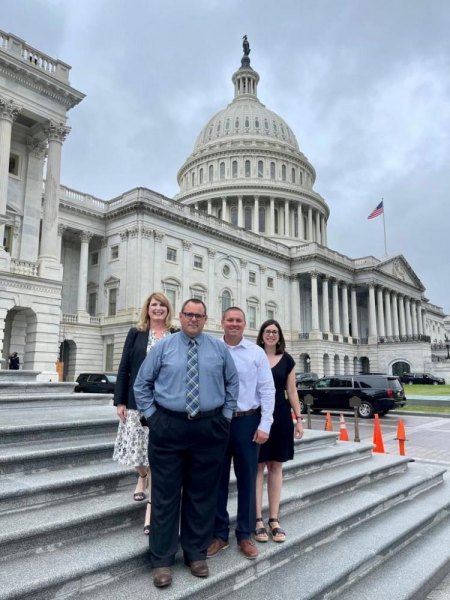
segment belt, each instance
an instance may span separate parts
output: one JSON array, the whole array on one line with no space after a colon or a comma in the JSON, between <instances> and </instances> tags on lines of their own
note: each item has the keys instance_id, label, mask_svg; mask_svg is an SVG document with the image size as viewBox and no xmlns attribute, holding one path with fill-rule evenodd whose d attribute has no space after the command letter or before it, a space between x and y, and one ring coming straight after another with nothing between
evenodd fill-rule
<instances>
[{"instance_id":1,"label":"belt","mask_svg":"<svg viewBox=\"0 0 450 600\"><path fill-rule=\"evenodd\" d=\"M260 412L260 408L257 408L253 409L245 411L237 411L233 412L233 418L235 417L239 417L248 416L256 414Z\"/></svg>"},{"instance_id":2,"label":"belt","mask_svg":"<svg viewBox=\"0 0 450 600\"><path fill-rule=\"evenodd\" d=\"M196 420L211 417L216 415L222 412L223 406L221 406L209 411L199 411L196 415L192 416L186 412L182 411L173 411L166 408L160 405L155 403L157 407L157 410L161 411L172 416L185 420Z\"/></svg>"}]
</instances>

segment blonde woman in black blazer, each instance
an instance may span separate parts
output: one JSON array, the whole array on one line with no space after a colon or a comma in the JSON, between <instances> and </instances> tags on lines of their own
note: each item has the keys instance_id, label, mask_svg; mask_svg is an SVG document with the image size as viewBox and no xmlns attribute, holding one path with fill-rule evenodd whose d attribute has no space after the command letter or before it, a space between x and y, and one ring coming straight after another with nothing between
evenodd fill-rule
<instances>
[{"instance_id":1,"label":"blonde woman in black blazer","mask_svg":"<svg viewBox=\"0 0 450 600\"><path fill-rule=\"evenodd\" d=\"M157 342L175 330L172 326L173 311L169 301L164 294L155 291L146 300L142 309L140 319L137 326L130 329L126 338L118 371L114 397L114 402L120 421L114 449L113 459L124 465L134 466L138 474L138 481L133 495L134 501L143 501L146 496L146 491L150 489L150 469L148 461L148 428L141 424L140 415L135 402L133 387L138 371L147 354ZM147 504L144 533L149 534L151 509L149 500Z\"/></svg>"}]
</instances>

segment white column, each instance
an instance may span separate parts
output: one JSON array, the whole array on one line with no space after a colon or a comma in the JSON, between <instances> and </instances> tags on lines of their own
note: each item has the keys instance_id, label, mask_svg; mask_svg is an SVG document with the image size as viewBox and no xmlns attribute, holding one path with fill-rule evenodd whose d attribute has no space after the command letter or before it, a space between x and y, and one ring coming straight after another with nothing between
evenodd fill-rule
<instances>
[{"instance_id":1,"label":"white column","mask_svg":"<svg viewBox=\"0 0 450 600\"><path fill-rule=\"evenodd\" d=\"M62 250L63 238L63 234L67 227L59 223L58 228L58 237L59 257L59 262L62 263Z\"/></svg>"},{"instance_id":2,"label":"white column","mask_svg":"<svg viewBox=\"0 0 450 600\"><path fill-rule=\"evenodd\" d=\"M79 264L78 285L77 308L77 313L86 313L87 283L89 251L89 242L93 234L86 232L80 232L80 253Z\"/></svg>"},{"instance_id":3,"label":"white column","mask_svg":"<svg viewBox=\"0 0 450 600\"><path fill-rule=\"evenodd\" d=\"M275 210L275 201L274 197L270 197L269 217L270 221L269 222L269 226L268 231L269 229L269 233L272 237L274 234L274 230Z\"/></svg>"},{"instance_id":4,"label":"white column","mask_svg":"<svg viewBox=\"0 0 450 600\"><path fill-rule=\"evenodd\" d=\"M393 317L392 321L393 337L398 338L400 334L399 329L398 308L397 297L397 293L393 292L392 295L392 317Z\"/></svg>"},{"instance_id":5,"label":"white column","mask_svg":"<svg viewBox=\"0 0 450 600\"><path fill-rule=\"evenodd\" d=\"M62 270L58 260L58 239L57 230L58 222L61 156L62 144L71 129L62 123L56 123L51 120L45 130L48 140L48 153L43 215L41 241L39 255L39 276L52 279L61 279L62 275Z\"/></svg>"},{"instance_id":6,"label":"white column","mask_svg":"<svg viewBox=\"0 0 450 600\"><path fill-rule=\"evenodd\" d=\"M412 334L412 330L411 313L411 307L410 298L406 296L405 301L405 307L406 327L406 334L409 336L413 335Z\"/></svg>"},{"instance_id":7,"label":"white column","mask_svg":"<svg viewBox=\"0 0 450 600\"><path fill-rule=\"evenodd\" d=\"M421 314L422 326L423 334L426 335L426 314L425 309L421 309Z\"/></svg>"},{"instance_id":8,"label":"white column","mask_svg":"<svg viewBox=\"0 0 450 600\"><path fill-rule=\"evenodd\" d=\"M226 197L222 197L222 217L221 217L223 221L228 221L227 208L227 202Z\"/></svg>"},{"instance_id":9,"label":"white column","mask_svg":"<svg viewBox=\"0 0 450 600\"><path fill-rule=\"evenodd\" d=\"M311 272L311 292L312 312L311 331L318 332L319 330L319 321L318 298L318 289L317 282L318 272Z\"/></svg>"},{"instance_id":10,"label":"white column","mask_svg":"<svg viewBox=\"0 0 450 600\"><path fill-rule=\"evenodd\" d=\"M290 236L289 227L289 200L285 198L284 203L284 233L285 237L289 237Z\"/></svg>"},{"instance_id":11,"label":"white column","mask_svg":"<svg viewBox=\"0 0 450 600\"><path fill-rule=\"evenodd\" d=\"M352 334L352 338L359 338L358 318L357 309L357 305L356 290L355 286L351 286L351 312Z\"/></svg>"},{"instance_id":12,"label":"white column","mask_svg":"<svg viewBox=\"0 0 450 600\"><path fill-rule=\"evenodd\" d=\"M400 321L399 325L400 329L400 336L404 336L407 334L405 320L405 313L404 296L400 294L398 298L399 302L399 313Z\"/></svg>"},{"instance_id":13,"label":"white column","mask_svg":"<svg viewBox=\"0 0 450 600\"><path fill-rule=\"evenodd\" d=\"M338 280L333 280L332 284L333 306L333 334L338 335L341 333L340 323L339 306Z\"/></svg>"},{"instance_id":14,"label":"white column","mask_svg":"<svg viewBox=\"0 0 450 600\"><path fill-rule=\"evenodd\" d=\"M424 334L423 328L422 315L421 302L419 299L416 303L417 318L418 332L419 336Z\"/></svg>"},{"instance_id":15,"label":"white column","mask_svg":"<svg viewBox=\"0 0 450 600\"><path fill-rule=\"evenodd\" d=\"M326 220L324 216L322 216L321 219L321 228L322 238L321 236L323 246L327 246L327 235L326 224Z\"/></svg>"},{"instance_id":16,"label":"white column","mask_svg":"<svg viewBox=\"0 0 450 600\"><path fill-rule=\"evenodd\" d=\"M342 302L342 318L343 322L342 327L342 332L343 336L349 337L349 324L348 301L348 287L346 283L343 283L341 288Z\"/></svg>"},{"instance_id":17,"label":"white column","mask_svg":"<svg viewBox=\"0 0 450 600\"><path fill-rule=\"evenodd\" d=\"M372 282L369 286L369 338L377 338L376 310L375 301L375 287Z\"/></svg>"},{"instance_id":18,"label":"white column","mask_svg":"<svg viewBox=\"0 0 450 600\"><path fill-rule=\"evenodd\" d=\"M243 198L242 196L238 196L238 227L242 227L244 226L243 209Z\"/></svg>"},{"instance_id":19,"label":"white column","mask_svg":"<svg viewBox=\"0 0 450 600\"><path fill-rule=\"evenodd\" d=\"M297 333L300 331L301 316L300 311L300 283L298 275L293 275L289 277L285 275L285 278L288 283L290 289L288 289L288 295L291 300L290 317L291 315L291 323L289 328L293 331Z\"/></svg>"},{"instance_id":20,"label":"white column","mask_svg":"<svg viewBox=\"0 0 450 600\"><path fill-rule=\"evenodd\" d=\"M330 332L329 304L328 278L324 277L322 280L322 294L323 316L323 330L326 334Z\"/></svg>"},{"instance_id":21,"label":"white column","mask_svg":"<svg viewBox=\"0 0 450 600\"><path fill-rule=\"evenodd\" d=\"M254 201L253 226L253 230L255 233L259 233L259 196L254 196Z\"/></svg>"},{"instance_id":22,"label":"white column","mask_svg":"<svg viewBox=\"0 0 450 600\"><path fill-rule=\"evenodd\" d=\"M320 215L319 211L315 211L315 241L319 244L321 244L321 240L320 223Z\"/></svg>"},{"instance_id":23,"label":"white column","mask_svg":"<svg viewBox=\"0 0 450 600\"><path fill-rule=\"evenodd\" d=\"M4 231L4 227L6 220L6 213L9 172L9 165L11 142L12 125L22 109L11 100L8 100L0 96L0 269L3 268L9 270L10 257L3 248Z\"/></svg>"},{"instance_id":24,"label":"white column","mask_svg":"<svg viewBox=\"0 0 450 600\"><path fill-rule=\"evenodd\" d=\"M383 289L380 287L378 287L377 292L377 300L378 322L378 334L381 338L385 336L384 309L383 302Z\"/></svg>"},{"instance_id":25,"label":"white column","mask_svg":"<svg viewBox=\"0 0 450 600\"><path fill-rule=\"evenodd\" d=\"M210 215L212 214L212 201L213 200L209 199L207 201L207 214Z\"/></svg>"},{"instance_id":26,"label":"white column","mask_svg":"<svg viewBox=\"0 0 450 600\"><path fill-rule=\"evenodd\" d=\"M304 239L305 237L304 224L303 218L302 205L299 203L297 207L298 228L298 235L299 239Z\"/></svg>"},{"instance_id":27,"label":"white column","mask_svg":"<svg viewBox=\"0 0 450 600\"><path fill-rule=\"evenodd\" d=\"M212 323L216 320L219 324L222 315L217 315L217 310L218 304L215 291L215 277L214 268L216 252L215 250L208 249L208 297L206 301L207 306L208 310L208 318Z\"/></svg>"},{"instance_id":28,"label":"white column","mask_svg":"<svg viewBox=\"0 0 450 600\"><path fill-rule=\"evenodd\" d=\"M308 209L308 241L312 242L313 240L313 220L312 209L310 206Z\"/></svg>"},{"instance_id":29,"label":"white column","mask_svg":"<svg viewBox=\"0 0 450 600\"><path fill-rule=\"evenodd\" d=\"M386 336L388 337L392 337L392 330L391 307L391 300L390 291L386 289L384 294L385 310L385 314Z\"/></svg>"},{"instance_id":30,"label":"white column","mask_svg":"<svg viewBox=\"0 0 450 600\"><path fill-rule=\"evenodd\" d=\"M417 336L418 332L417 314L416 303L416 302L413 298L411 301L411 306L412 326L412 331L414 336Z\"/></svg>"},{"instance_id":31,"label":"white column","mask_svg":"<svg viewBox=\"0 0 450 600\"><path fill-rule=\"evenodd\" d=\"M163 288L162 283L161 267L162 259L162 243L164 236L164 234L158 231L154 231L154 238L155 242L154 247L154 290L160 290ZM175 311L177 307L173 307Z\"/></svg>"}]
</instances>

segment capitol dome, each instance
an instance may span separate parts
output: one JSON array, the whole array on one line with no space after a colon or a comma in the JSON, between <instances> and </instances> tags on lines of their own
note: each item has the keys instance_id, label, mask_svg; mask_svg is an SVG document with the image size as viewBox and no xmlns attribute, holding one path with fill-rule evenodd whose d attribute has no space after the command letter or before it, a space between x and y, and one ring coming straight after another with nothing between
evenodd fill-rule
<instances>
[{"instance_id":1,"label":"capitol dome","mask_svg":"<svg viewBox=\"0 0 450 600\"><path fill-rule=\"evenodd\" d=\"M226 108L216 113L201 130L197 138L193 151L178 172L180 191L175 198L183 204L191 205L216 217L259 234L293 245L314 241L326 246L326 224L330 211L323 198L313 190L316 174L312 165L300 150L295 134L283 119L260 102L256 93L260 76L250 65L250 47L245 37L241 66L233 75L234 99Z\"/></svg>"}]
</instances>

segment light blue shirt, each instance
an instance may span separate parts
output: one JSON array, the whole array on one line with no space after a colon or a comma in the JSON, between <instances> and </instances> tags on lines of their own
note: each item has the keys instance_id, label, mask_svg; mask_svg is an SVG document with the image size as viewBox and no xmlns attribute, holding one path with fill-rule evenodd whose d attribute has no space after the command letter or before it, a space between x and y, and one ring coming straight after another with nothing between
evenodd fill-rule
<instances>
[{"instance_id":1,"label":"light blue shirt","mask_svg":"<svg viewBox=\"0 0 450 600\"><path fill-rule=\"evenodd\" d=\"M156 411L155 403L171 411L186 412L186 381L188 348L190 340L195 339L198 345L200 411L208 411L223 406L223 416L230 418L236 409L239 390L238 374L231 355L221 340L203 333L191 338L181 331L165 338L155 345L142 364L135 381L134 392L137 406L147 419Z\"/></svg>"},{"instance_id":2,"label":"light blue shirt","mask_svg":"<svg viewBox=\"0 0 450 600\"><path fill-rule=\"evenodd\" d=\"M275 398L275 388L271 368L266 354L263 349L254 343L243 338L239 344L234 346L230 346L223 342L230 352L236 366L239 376L239 384L238 411L245 411L261 407L261 419L258 428L265 433L269 433L273 419L273 414Z\"/></svg>"}]
</instances>

